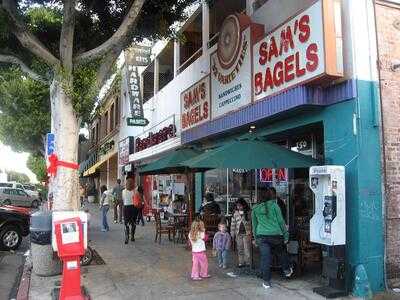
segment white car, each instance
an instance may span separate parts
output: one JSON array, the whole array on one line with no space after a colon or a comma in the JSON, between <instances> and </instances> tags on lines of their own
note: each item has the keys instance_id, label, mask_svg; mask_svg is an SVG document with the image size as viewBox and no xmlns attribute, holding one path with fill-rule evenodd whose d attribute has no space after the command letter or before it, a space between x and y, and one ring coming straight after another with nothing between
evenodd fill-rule
<instances>
[{"instance_id":1,"label":"white car","mask_svg":"<svg viewBox=\"0 0 400 300\"><path fill-rule=\"evenodd\" d=\"M40 201L39 192L37 191L35 186L28 184L23 184L15 182L0 182L0 188L5 187L7 188L20 189L24 191L30 196L34 199Z\"/></svg>"}]
</instances>

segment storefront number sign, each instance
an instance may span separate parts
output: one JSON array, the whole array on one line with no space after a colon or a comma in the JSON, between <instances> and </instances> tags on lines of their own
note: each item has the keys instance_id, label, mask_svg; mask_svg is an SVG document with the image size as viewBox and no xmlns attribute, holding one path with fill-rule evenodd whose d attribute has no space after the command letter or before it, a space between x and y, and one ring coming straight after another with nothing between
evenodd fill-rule
<instances>
[{"instance_id":1,"label":"storefront number sign","mask_svg":"<svg viewBox=\"0 0 400 300\"><path fill-rule=\"evenodd\" d=\"M302 83L309 82L316 79L321 80L325 77L331 79L343 76L343 57L341 47L341 24L337 19L324 17L326 13L338 14L341 13L334 9L327 10L322 8L322 1L319 1L268 35L263 39L254 45L254 76L253 80L254 92L254 99L259 100L271 95ZM333 19L333 25L328 22Z\"/></svg>"},{"instance_id":2,"label":"storefront number sign","mask_svg":"<svg viewBox=\"0 0 400 300\"><path fill-rule=\"evenodd\" d=\"M181 95L181 123L182 131L195 127L206 122L210 120L210 77L208 76L201 80L193 86L185 91Z\"/></svg>"},{"instance_id":3,"label":"storefront number sign","mask_svg":"<svg viewBox=\"0 0 400 300\"><path fill-rule=\"evenodd\" d=\"M265 168L259 170L260 174L260 182L265 183L269 183L274 182L274 176L275 178L275 182L284 182L288 181L287 170L286 168L274 169Z\"/></svg>"}]
</instances>

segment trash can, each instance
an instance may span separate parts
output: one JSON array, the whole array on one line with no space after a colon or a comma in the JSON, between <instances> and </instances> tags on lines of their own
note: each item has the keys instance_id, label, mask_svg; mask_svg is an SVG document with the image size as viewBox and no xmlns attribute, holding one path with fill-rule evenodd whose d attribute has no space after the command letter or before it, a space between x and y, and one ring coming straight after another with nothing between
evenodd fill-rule
<instances>
[{"instance_id":1,"label":"trash can","mask_svg":"<svg viewBox=\"0 0 400 300\"><path fill-rule=\"evenodd\" d=\"M35 274L39 276L52 276L61 274L62 265L57 255L54 255L51 243L52 241L52 213L47 211L39 211L31 215L30 226L31 253L32 261L32 269Z\"/></svg>"}]
</instances>

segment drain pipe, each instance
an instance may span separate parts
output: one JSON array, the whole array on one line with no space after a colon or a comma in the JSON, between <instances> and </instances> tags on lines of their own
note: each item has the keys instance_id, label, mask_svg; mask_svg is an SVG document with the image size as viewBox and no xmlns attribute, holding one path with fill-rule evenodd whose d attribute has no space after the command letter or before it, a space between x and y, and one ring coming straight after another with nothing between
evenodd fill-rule
<instances>
[{"instance_id":1,"label":"drain pipe","mask_svg":"<svg viewBox=\"0 0 400 300\"><path fill-rule=\"evenodd\" d=\"M383 169L383 176L382 189L382 217L384 224L384 281L385 289L387 290L389 289L388 285L387 270L386 264L387 260L387 237L388 227L386 218L388 214L388 207L386 204L386 188L387 168L385 147L386 138L385 140L384 121L383 116L382 91L382 87L380 61L380 55L379 42L376 7L376 0L373 0L373 8L375 23L376 44L377 52L377 64L378 74L379 96L381 122L381 133Z\"/></svg>"}]
</instances>

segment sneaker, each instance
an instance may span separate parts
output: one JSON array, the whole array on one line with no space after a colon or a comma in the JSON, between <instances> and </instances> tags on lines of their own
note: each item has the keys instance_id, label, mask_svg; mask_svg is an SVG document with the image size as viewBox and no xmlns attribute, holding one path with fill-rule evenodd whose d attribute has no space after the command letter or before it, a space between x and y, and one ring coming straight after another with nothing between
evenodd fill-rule
<instances>
[{"instance_id":1,"label":"sneaker","mask_svg":"<svg viewBox=\"0 0 400 300\"><path fill-rule=\"evenodd\" d=\"M293 268L289 268L289 270L285 270L284 273L286 278L290 278L292 276L293 272Z\"/></svg>"},{"instance_id":2,"label":"sneaker","mask_svg":"<svg viewBox=\"0 0 400 300\"><path fill-rule=\"evenodd\" d=\"M114 220L114 223L117 224L117 220Z\"/></svg>"},{"instance_id":3,"label":"sneaker","mask_svg":"<svg viewBox=\"0 0 400 300\"><path fill-rule=\"evenodd\" d=\"M106 232L108 230L104 229L101 229L101 232Z\"/></svg>"},{"instance_id":4,"label":"sneaker","mask_svg":"<svg viewBox=\"0 0 400 300\"><path fill-rule=\"evenodd\" d=\"M222 266L223 269L227 269L227 266L225 265Z\"/></svg>"},{"instance_id":5,"label":"sneaker","mask_svg":"<svg viewBox=\"0 0 400 300\"><path fill-rule=\"evenodd\" d=\"M239 263L238 268L244 268L246 266L244 264L240 264Z\"/></svg>"},{"instance_id":6,"label":"sneaker","mask_svg":"<svg viewBox=\"0 0 400 300\"><path fill-rule=\"evenodd\" d=\"M201 276L201 278L211 278L211 275L204 275L206 276Z\"/></svg>"},{"instance_id":7,"label":"sneaker","mask_svg":"<svg viewBox=\"0 0 400 300\"><path fill-rule=\"evenodd\" d=\"M221 264L219 264L218 267L221 268L224 266Z\"/></svg>"},{"instance_id":8,"label":"sneaker","mask_svg":"<svg viewBox=\"0 0 400 300\"><path fill-rule=\"evenodd\" d=\"M235 278L239 276L233 272L228 272L227 275L228 276L232 278Z\"/></svg>"},{"instance_id":9,"label":"sneaker","mask_svg":"<svg viewBox=\"0 0 400 300\"><path fill-rule=\"evenodd\" d=\"M199 277L193 277L192 280L195 281L200 281L203 279Z\"/></svg>"},{"instance_id":10,"label":"sneaker","mask_svg":"<svg viewBox=\"0 0 400 300\"><path fill-rule=\"evenodd\" d=\"M263 282L262 285L265 289L270 289L271 288L271 284L268 282Z\"/></svg>"}]
</instances>

